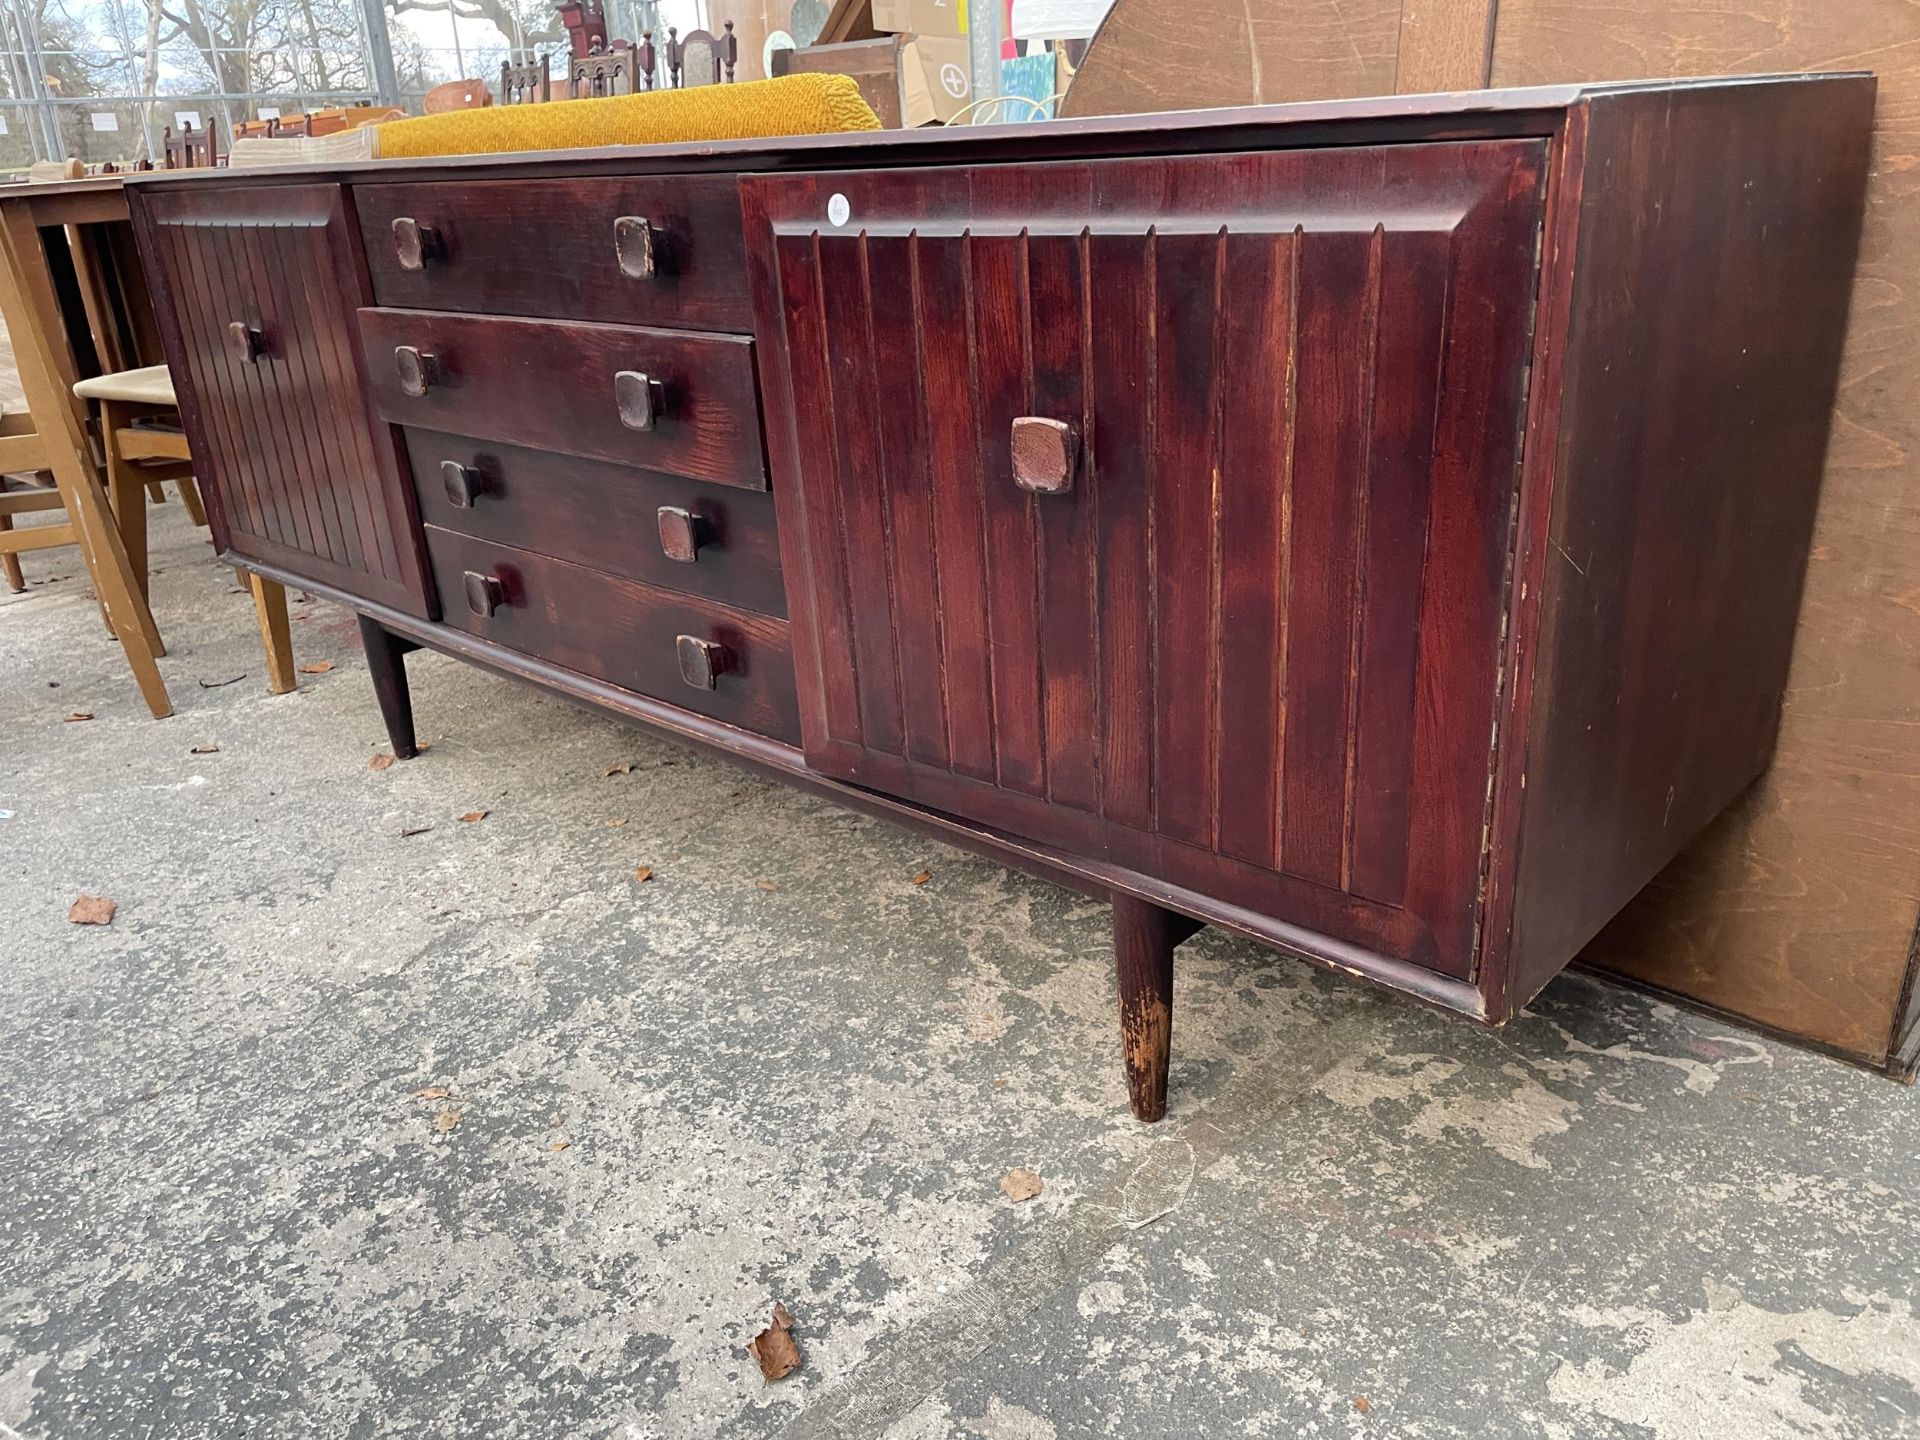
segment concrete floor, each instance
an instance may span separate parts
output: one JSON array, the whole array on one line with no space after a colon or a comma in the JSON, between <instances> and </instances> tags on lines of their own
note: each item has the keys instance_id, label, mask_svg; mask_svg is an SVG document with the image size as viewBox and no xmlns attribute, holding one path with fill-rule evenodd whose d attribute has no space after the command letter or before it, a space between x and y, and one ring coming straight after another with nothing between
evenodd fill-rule
<instances>
[{"instance_id":1,"label":"concrete floor","mask_svg":"<svg viewBox=\"0 0 1920 1440\"><path fill-rule=\"evenodd\" d=\"M300 660L334 662L291 697L267 697L248 604L172 504L156 515L156 604L178 716L151 722L84 592L74 551L29 555L30 592L0 602L0 979L0 1436L860 1437L1037 1440L1085 1436L1862 1437L1920 1435L1920 1328L1916 1316L1920 1097L1889 1082L1578 977L1557 982L1525 1018L1495 1033L1436 1016L1210 931L1180 951L1171 1119L1151 1129L1126 1118L1103 908L433 655L413 661L426 757L376 773L367 763L385 744L348 614L320 603L296 607ZM805 1367L769 1386L742 1350L777 1298L791 1310ZM118 900L111 928L70 926L66 907L82 891ZM1045 1191L1016 1205L998 1187L1010 1166L1038 1171Z\"/></svg>"}]
</instances>

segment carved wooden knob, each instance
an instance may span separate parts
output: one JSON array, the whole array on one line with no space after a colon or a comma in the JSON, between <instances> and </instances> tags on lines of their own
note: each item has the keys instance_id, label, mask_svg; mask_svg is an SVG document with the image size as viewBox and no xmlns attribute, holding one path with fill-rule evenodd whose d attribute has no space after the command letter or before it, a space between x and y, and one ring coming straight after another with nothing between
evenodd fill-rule
<instances>
[{"instance_id":1,"label":"carved wooden knob","mask_svg":"<svg viewBox=\"0 0 1920 1440\"><path fill-rule=\"evenodd\" d=\"M710 538L709 524L700 516L684 508L672 506L661 506L657 512L660 542L664 553L672 560L684 563L696 562L698 548Z\"/></svg>"},{"instance_id":2,"label":"carved wooden knob","mask_svg":"<svg viewBox=\"0 0 1920 1440\"><path fill-rule=\"evenodd\" d=\"M622 274L633 279L646 280L654 278L657 272L656 230L647 219L636 216L619 216L614 221L614 240L617 264Z\"/></svg>"},{"instance_id":3,"label":"carved wooden knob","mask_svg":"<svg viewBox=\"0 0 1920 1440\"><path fill-rule=\"evenodd\" d=\"M1036 495L1059 495L1072 490L1079 465L1080 439L1069 423L1043 417L1023 416L1012 420L1011 435L1012 470L1015 482L1020 488Z\"/></svg>"},{"instance_id":4,"label":"carved wooden knob","mask_svg":"<svg viewBox=\"0 0 1920 1440\"><path fill-rule=\"evenodd\" d=\"M482 489L482 476L478 470L451 460L441 462L441 474L445 493L449 503L459 508L472 508Z\"/></svg>"},{"instance_id":5,"label":"carved wooden knob","mask_svg":"<svg viewBox=\"0 0 1920 1440\"><path fill-rule=\"evenodd\" d=\"M463 577L465 594L467 605L471 613L480 618L490 618L506 601L506 586L498 576L474 571L465 571Z\"/></svg>"},{"instance_id":6,"label":"carved wooden knob","mask_svg":"<svg viewBox=\"0 0 1920 1440\"><path fill-rule=\"evenodd\" d=\"M664 406L665 397L663 385L643 372L623 370L614 375L614 391L621 423L627 428L641 432L652 432Z\"/></svg>"},{"instance_id":7,"label":"carved wooden knob","mask_svg":"<svg viewBox=\"0 0 1920 1440\"><path fill-rule=\"evenodd\" d=\"M397 346L394 351L395 363L401 389L406 395L417 398L425 396L433 383L439 376L438 358L433 352L424 352L413 346Z\"/></svg>"},{"instance_id":8,"label":"carved wooden knob","mask_svg":"<svg viewBox=\"0 0 1920 1440\"><path fill-rule=\"evenodd\" d=\"M393 220L391 230L397 259L400 269L417 272L423 270L426 260L441 258L444 254L444 247L438 229L420 223L412 217L401 216Z\"/></svg>"},{"instance_id":9,"label":"carved wooden knob","mask_svg":"<svg viewBox=\"0 0 1920 1440\"><path fill-rule=\"evenodd\" d=\"M256 362L266 353L265 336L261 330L242 321L233 321L227 326L226 334L229 351L238 362L251 364Z\"/></svg>"},{"instance_id":10,"label":"carved wooden knob","mask_svg":"<svg viewBox=\"0 0 1920 1440\"><path fill-rule=\"evenodd\" d=\"M676 648L681 676L685 683L694 688L708 690L716 689L718 676L732 668L732 655L724 645L695 636L683 634L676 637Z\"/></svg>"}]
</instances>

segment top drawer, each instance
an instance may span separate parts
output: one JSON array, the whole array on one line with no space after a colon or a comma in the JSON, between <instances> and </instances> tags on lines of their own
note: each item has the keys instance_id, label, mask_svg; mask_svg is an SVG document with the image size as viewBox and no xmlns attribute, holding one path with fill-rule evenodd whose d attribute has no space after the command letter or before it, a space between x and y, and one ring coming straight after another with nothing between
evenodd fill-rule
<instances>
[{"instance_id":1,"label":"top drawer","mask_svg":"<svg viewBox=\"0 0 1920 1440\"><path fill-rule=\"evenodd\" d=\"M741 332L751 331L752 320L736 181L733 177L696 175L503 181L388 183L357 186L354 192L376 297L381 305L534 317L595 320Z\"/></svg>"}]
</instances>

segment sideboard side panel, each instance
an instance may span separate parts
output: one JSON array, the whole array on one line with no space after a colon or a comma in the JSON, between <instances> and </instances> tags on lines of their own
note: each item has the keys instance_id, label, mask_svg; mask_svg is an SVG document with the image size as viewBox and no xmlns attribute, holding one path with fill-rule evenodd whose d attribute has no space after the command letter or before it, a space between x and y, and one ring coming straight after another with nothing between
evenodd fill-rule
<instances>
[{"instance_id":1,"label":"sideboard side panel","mask_svg":"<svg viewBox=\"0 0 1920 1440\"><path fill-rule=\"evenodd\" d=\"M1537 587L1540 605L1530 703L1507 797L1518 817L1511 883L1511 967L1495 980L1494 1016L1517 1010L1767 765L1774 745L1833 404L1866 176L1874 84L1856 76L1769 87L1724 87L1595 97L1588 104L1574 280L1548 527L1522 585Z\"/></svg>"}]
</instances>

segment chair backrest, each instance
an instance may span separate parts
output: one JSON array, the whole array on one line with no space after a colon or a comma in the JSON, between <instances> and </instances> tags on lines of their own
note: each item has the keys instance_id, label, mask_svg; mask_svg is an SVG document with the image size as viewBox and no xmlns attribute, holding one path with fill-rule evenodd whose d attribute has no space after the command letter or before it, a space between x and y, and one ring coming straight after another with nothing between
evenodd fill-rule
<instances>
[{"instance_id":1,"label":"chair backrest","mask_svg":"<svg viewBox=\"0 0 1920 1440\"><path fill-rule=\"evenodd\" d=\"M667 51L670 84L677 88L689 88L733 81L737 64L738 42L733 33L733 21L725 22L724 36L716 36L704 29L691 31L683 40L670 27Z\"/></svg>"},{"instance_id":2,"label":"chair backrest","mask_svg":"<svg viewBox=\"0 0 1920 1440\"><path fill-rule=\"evenodd\" d=\"M430 115L489 106L492 102L492 97L483 81L476 79L462 79L443 83L428 90L423 98L423 113Z\"/></svg>"},{"instance_id":3,"label":"chair backrest","mask_svg":"<svg viewBox=\"0 0 1920 1440\"><path fill-rule=\"evenodd\" d=\"M636 92L636 67L634 51L623 44L613 49L571 58L569 69L569 94L576 99L632 94Z\"/></svg>"},{"instance_id":4,"label":"chair backrest","mask_svg":"<svg viewBox=\"0 0 1920 1440\"><path fill-rule=\"evenodd\" d=\"M177 134L170 125L162 132L166 169L211 168L218 163L218 150L214 132L211 128L197 129L189 122L184 122Z\"/></svg>"},{"instance_id":5,"label":"chair backrest","mask_svg":"<svg viewBox=\"0 0 1920 1440\"><path fill-rule=\"evenodd\" d=\"M499 99L501 104L545 103L551 99L551 89L548 57L543 54L517 66L509 61L502 63Z\"/></svg>"}]
</instances>

